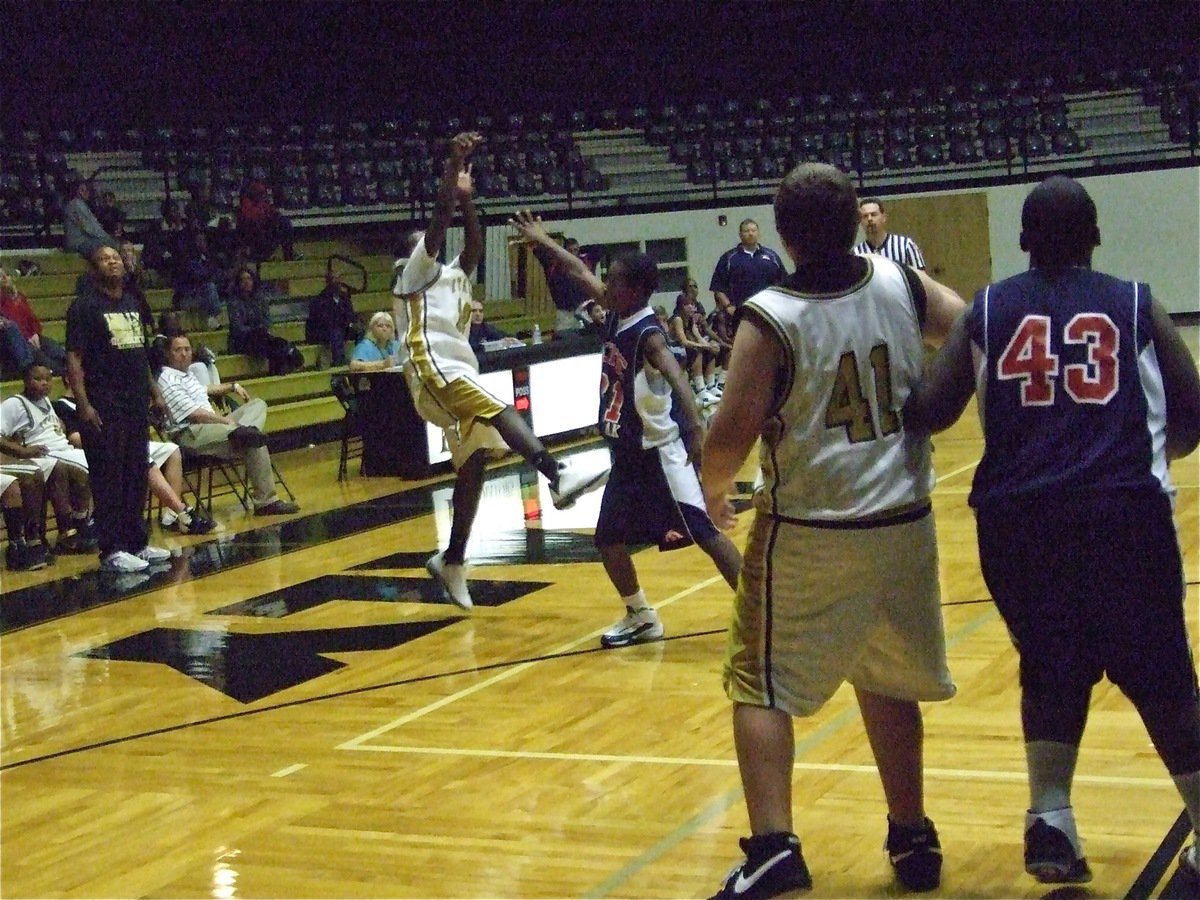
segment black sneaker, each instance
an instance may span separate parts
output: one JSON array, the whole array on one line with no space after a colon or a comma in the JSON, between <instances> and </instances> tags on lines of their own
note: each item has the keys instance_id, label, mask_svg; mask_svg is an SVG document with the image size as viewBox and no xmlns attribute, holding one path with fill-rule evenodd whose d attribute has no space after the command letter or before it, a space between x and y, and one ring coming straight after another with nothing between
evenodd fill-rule
<instances>
[{"instance_id":1,"label":"black sneaker","mask_svg":"<svg viewBox=\"0 0 1200 900\"><path fill-rule=\"evenodd\" d=\"M184 526L181 518L177 518L174 524L176 529L182 534L194 535L211 533L215 528L215 523L200 513L195 509L190 507L185 510L188 520L188 524Z\"/></svg>"},{"instance_id":2,"label":"black sneaker","mask_svg":"<svg viewBox=\"0 0 1200 900\"><path fill-rule=\"evenodd\" d=\"M739 844L746 858L731 870L721 889L710 900L732 900L737 897L746 900L763 900L793 891L811 889L812 880L802 855L800 842L796 835L787 831L740 839Z\"/></svg>"},{"instance_id":3,"label":"black sneaker","mask_svg":"<svg viewBox=\"0 0 1200 900\"><path fill-rule=\"evenodd\" d=\"M32 571L44 568L49 564L49 559L40 545L32 545L22 542L10 542L5 552L5 565L11 571Z\"/></svg>"},{"instance_id":4,"label":"black sneaker","mask_svg":"<svg viewBox=\"0 0 1200 900\"><path fill-rule=\"evenodd\" d=\"M942 853L936 829L930 819L926 818L921 826L904 826L893 823L889 815L887 840L885 846L892 866L898 879L907 890L920 892L933 890L939 886L942 863Z\"/></svg>"},{"instance_id":5,"label":"black sneaker","mask_svg":"<svg viewBox=\"0 0 1200 900\"><path fill-rule=\"evenodd\" d=\"M1043 883L1085 883L1091 880L1092 875L1086 859L1078 849L1071 833L1046 821L1049 817L1074 833L1075 829L1073 816L1069 810L1055 810L1048 814L1027 814L1027 825L1024 837L1025 870Z\"/></svg>"},{"instance_id":6,"label":"black sneaker","mask_svg":"<svg viewBox=\"0 0 1200 900\"><path fill-rule=\"evenodd\" d=\"M1186 884L1193 887L1200 893L1200 843L1194 843L1182 851L1179 858L1179 873Z\"/></svg>"}]
</instances>

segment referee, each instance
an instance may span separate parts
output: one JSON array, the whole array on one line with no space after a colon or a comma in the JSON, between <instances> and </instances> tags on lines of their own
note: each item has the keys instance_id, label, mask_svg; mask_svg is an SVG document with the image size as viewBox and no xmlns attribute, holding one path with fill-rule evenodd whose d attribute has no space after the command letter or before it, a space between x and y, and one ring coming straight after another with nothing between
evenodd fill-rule
<instances>
[{"instance_id":1,"label":"referee","mask_svg":"<svg viewBox=\"0 0 1200 900\"><path fill-rule=\"evenodd\" d=\"M875 198L862 198L859 203L860 216L866 239L854 247L854 253L858 255L876 254L916 269L925 270L925 263L919 247L910 237L897 234L889 234L886 228L887 216L881 202Z\"/></svg>"}]
</instances>

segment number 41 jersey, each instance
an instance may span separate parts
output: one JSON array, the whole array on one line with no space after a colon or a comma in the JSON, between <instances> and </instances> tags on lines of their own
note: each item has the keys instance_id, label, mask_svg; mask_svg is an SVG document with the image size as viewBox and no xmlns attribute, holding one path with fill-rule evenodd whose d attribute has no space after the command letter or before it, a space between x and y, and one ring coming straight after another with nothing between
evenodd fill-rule
<instances>
[{"instance_id":1,"label":"number 41 jersey","mask_svg":"<svg viewBox=\"0 0 1200 900\"><path fill-rule=\"evenodd\" d=\"M759 319L775 334L784 351L785 371L771 417L765 423L760 458L765 484L755 495L754 506L760 512L794 521L824 523L869 520L883 524L928 504L932 475L928 438L905 433L899 411L922 372L925 290L914 273L884 258L847 256L818 266L802 266L782 284L756 294L742 307L741 316Z\"/></svg>"},{"instance_id":2,"label":"number 41 jersey","mask_svg":"<svg viewBox=\"0 0 1200 900\"><path fill-rule=\"evenodd\" d=\"M987 287L977 295L966 322L976 366L977 395L985 434L985 453L976 473L969 502L976 507L991 500L1069 491L1150 488L1171 492L1165 453L1165 398L1152 336L1149 287L1082 268L1036 268Z\"/></svg>"}]
</instances>

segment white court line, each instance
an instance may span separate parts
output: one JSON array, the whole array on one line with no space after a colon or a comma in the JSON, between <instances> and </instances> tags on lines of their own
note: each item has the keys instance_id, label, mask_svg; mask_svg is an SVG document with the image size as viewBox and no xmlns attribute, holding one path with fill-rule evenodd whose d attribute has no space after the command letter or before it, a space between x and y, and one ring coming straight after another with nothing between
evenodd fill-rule
<instances>
[{"instance_id":1,"label":"white court line","mask_svg":"<svg viewBox=\"0 0 1200 900\"><path fill-rule=\"evenodd\" d=\"M965 465L943 475L937 477L935 483L940 483L977 467L979 463L979 460Z\"/></svg>"},{"instance_id":2,"label":"white court line","mask_svg":"<svg viewBox=\"0 0 1200 900\"><path fill-rule=\"evenodd\" d=\"M298 763L286 767L271 774L271 777L280 778L285 777L306 768L308 764Z\"/></svg>"},{"instance_id":3,"label":"white court line","mask_svg":"<svg viewBox=\"0 0 1200 900\"><path fill-rule=\"evenodd\" d=\"M547 659L536 659L505 669L485 680L434 702L336 746L338 750L363 749L362 743L416 720L428 714L517 675L536 665L543 663ZM714 575L661 601L656 608L662 608L722 580L721 575ZM550 657L569 652L595 640L609 626L605 626L548 652L543 656Z\"/></svg>"},{"instance_id":4,"label":"white court line","mask_svg":"<svg viewBox=\"0 0 1200 900\"><path fill-rule=\"evenodd\" d=\"M375 744L355 748L366 751L388 753L505 759L637 764L737 768L736 759L688 758L651 756L478 749L461 748L382 745ZM962 780L1027 782L1028 776L1025 771L968 770L926 767L924 771L926 776ZM1164 777L1154 778L1075 774L1075 783L1130 787L1158 787L1174 789L1173 780ZM795 762L793 770L877 774L877 768L873 765Z\"/></svg>"}]
</instances>

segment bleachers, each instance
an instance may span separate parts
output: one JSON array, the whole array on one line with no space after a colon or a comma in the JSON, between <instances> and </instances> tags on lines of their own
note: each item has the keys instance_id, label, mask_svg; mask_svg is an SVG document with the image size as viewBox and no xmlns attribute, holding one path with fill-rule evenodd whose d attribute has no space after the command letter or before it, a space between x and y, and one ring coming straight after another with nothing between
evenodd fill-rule
<instances>
[{"instance_id":1,"label":"bleachers","mask_svg":"<svg viewBox=\"0 0 1200 900\"><path fill-rule=\"evenodd\" d=\"M324 287L326 259L335 254L349 257L366 269L367 290L351 295L354 307L364 325L375 311L392 309L391 281L393 259L389 256L362 252L346 242L328 241L299 244L306 258L289 262L276 260L263 263L260 274L273 293L273 333L300 345L305 366L289 375L269 376L266 360L228 352L228 329L195 329L190 332L194 342L205 345L218 355L218 366L223 380L239 380L252 395L264 399L270 407L268 430L279 439L281 447L290 447L314 440L329 440L335 425L342 419L342 407L330 391L329 370L320 369L319 346L305 343L306 302ZM65 339L66 311L74 295L76 281L87 266L76 254L44 253L35 257L43 274L14 278L17 289L26 295L43 324L44 333L62 343ZM536 321L545 332L553 329L553 313L530 316L524 300L487 300L489 321L512 334L531 331ZM171 308L172 289L155 287L145 292L154 314ZM0 395L9 396L22 388L18 378L0 382ZM9 268L19 252L0 257ZM61 396L62 384L56 380L52 396Z\"/></svg>"}]
</instances>

